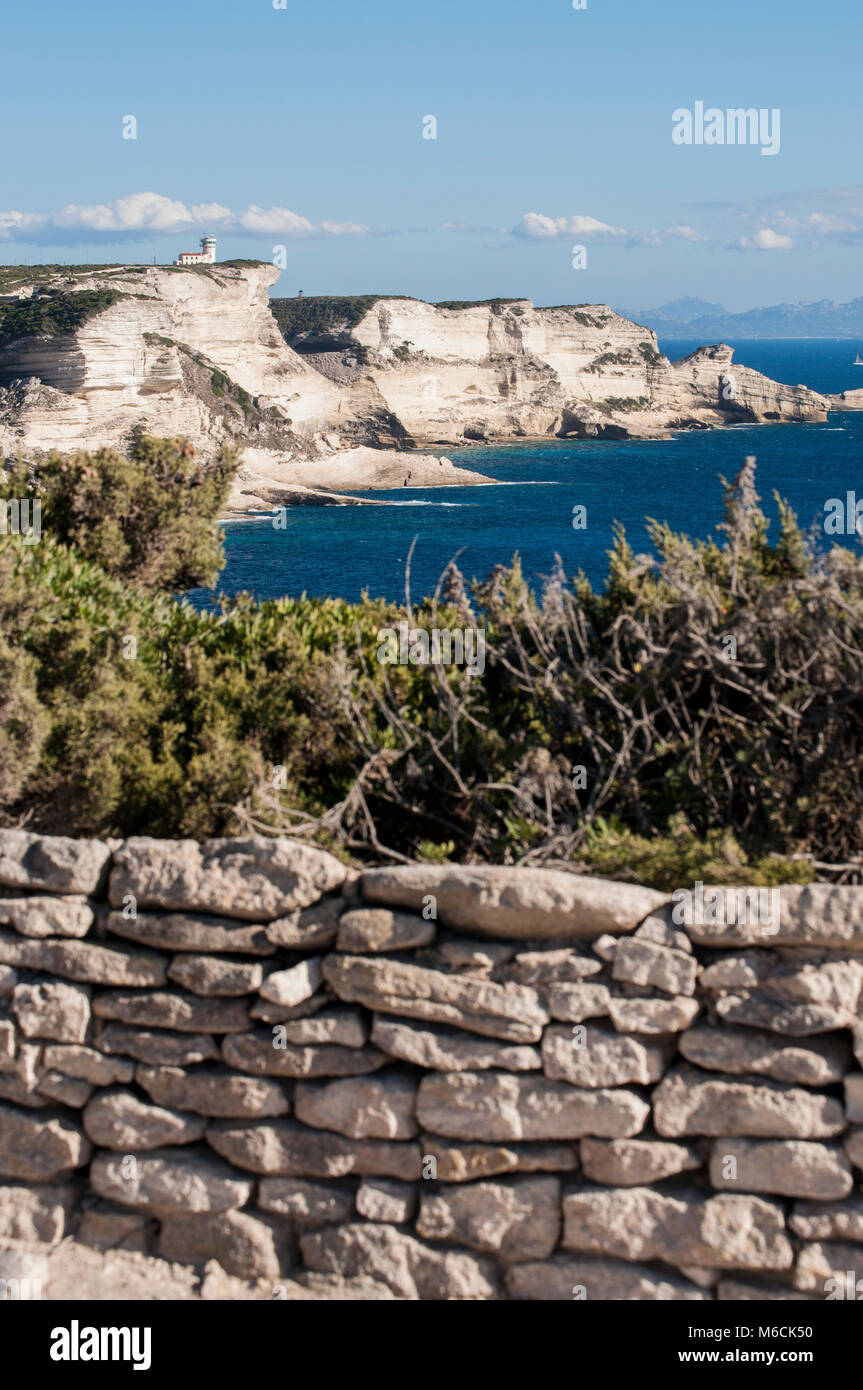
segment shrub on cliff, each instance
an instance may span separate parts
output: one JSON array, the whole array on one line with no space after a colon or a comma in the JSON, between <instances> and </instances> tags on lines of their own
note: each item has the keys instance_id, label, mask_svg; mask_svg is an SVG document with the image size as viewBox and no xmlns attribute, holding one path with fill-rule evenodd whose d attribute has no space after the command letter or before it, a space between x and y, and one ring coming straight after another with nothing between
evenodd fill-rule
<instances>
[{"instance_id":1,"label":"shrub on cliff","mask_svg":"<svg viewBox=\"0 0 863 1390\"><path fill-rule=\"evenodd\" d=\"M35 335L53 335L73 333L91 318L109 307L122 296L120 292L109 288L69 291L41 288L29 298L10 305L0 306L0 344Z\"/></svg>"},{"instance_id":2,"label":"shrub on cliff","mask_svg":"<svg viewBox=\"0 0 863 1390\"><path fill-rule=\"evenodd\" d=\"M298 351L315 351L326 350L339 344L347 346L350 342L350 332L376 303L394 298L408 299L412 296L374 295L344 296L300 296L293 298L271 298L270 307L279 328L288 343Z\"/></svg>"}]
</instances>

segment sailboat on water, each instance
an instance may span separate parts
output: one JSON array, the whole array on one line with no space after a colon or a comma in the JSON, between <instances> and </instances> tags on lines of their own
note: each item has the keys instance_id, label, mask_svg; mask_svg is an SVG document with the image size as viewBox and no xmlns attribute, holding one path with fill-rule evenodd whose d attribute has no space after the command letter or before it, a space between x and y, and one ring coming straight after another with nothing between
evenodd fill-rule
<instances>
[{"instance_id":1,"label":"sailboat on water","mask_svg":"<svg viewBox=\"0 0 863 1390\"><path fill-rule=\"evenodd\" d=\"M853 365L858 366L863 366L863 356L858 348L857 355Z\"/></svg>"}]
</instances>

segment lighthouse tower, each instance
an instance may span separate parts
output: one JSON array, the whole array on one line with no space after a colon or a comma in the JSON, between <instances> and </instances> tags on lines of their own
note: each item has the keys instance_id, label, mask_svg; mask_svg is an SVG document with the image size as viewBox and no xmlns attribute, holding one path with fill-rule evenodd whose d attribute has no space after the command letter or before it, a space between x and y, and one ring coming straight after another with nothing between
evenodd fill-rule
<instances>
[{"instance_id":1,"label":"lighthouse tower","mask_svg":"<svg viewBox=\"0 0 863 1390\"><path fill-rule=\"evenodd\" d=\"M217 238L210 236L201 237L201 250L197 252L182 252L173 264L177 266L187 266L215 263Z\"/></svg>"}]
</instances>

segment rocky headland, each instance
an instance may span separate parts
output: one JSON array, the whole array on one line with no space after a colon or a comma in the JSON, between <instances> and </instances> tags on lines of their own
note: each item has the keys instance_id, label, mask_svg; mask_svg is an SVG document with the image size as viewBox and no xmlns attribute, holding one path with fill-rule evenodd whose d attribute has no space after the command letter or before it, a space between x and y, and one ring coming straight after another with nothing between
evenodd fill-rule
<instances>
[{"instance_id":1,"label":"rocky headland","mask_svg":"<svg viewBox=\"0 0 863 1390\"><path fill-rule=\"evenodd\" d=\"M829 397L831 403L830 408L841 411L863 410L863 389L851 389Z\"/></svg>"},{"instance_id":2,"label":"rocky headland","mask_svg":"<svg viewBox=\"0 0 863 1390\"><path fill-rule=\"evenodd\" d=\"M724 344L706 346L673 363L659 352L655 333L600 305L536 308L528 299L465 305L433 305L407 298L272 300L268 293L280 273L268 264L255 262L190 268L127 266L70 272L36 267L0 277L0 458L104 446L127 451L138 435L185 436L205 456L225 442L242 446L243 457L229 505L238 512L305 501L349 503L351 490L477 483L487 479L427 450L516 439L653 438L677 429L707 428L742 422L807 422L823 420L835 403L803 386L789 387L733 362L733 349Z\"/></svg>"}]
</instances>

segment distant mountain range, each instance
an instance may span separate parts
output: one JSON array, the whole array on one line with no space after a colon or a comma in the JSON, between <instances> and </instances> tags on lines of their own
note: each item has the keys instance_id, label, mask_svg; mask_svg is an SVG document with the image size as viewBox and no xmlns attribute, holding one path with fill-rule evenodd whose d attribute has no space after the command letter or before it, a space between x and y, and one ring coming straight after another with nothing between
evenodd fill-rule
<instances>
[{"instance_id":1,"label":"distant mountain range","mask_svg":"<svg viewBox=\"0 0 863 1390\"><path fill-rule=\"evenodd\" d=\"M627 317L654 330L662 338L697 338L702 344L722 339L824 337L863 341L863 296L844 304L829 300L792 304L787 303L736 313L729 312L722 305L695 298L682 298L651 309L636 311L620 311Z\"/></svg>"}]
</instances>

